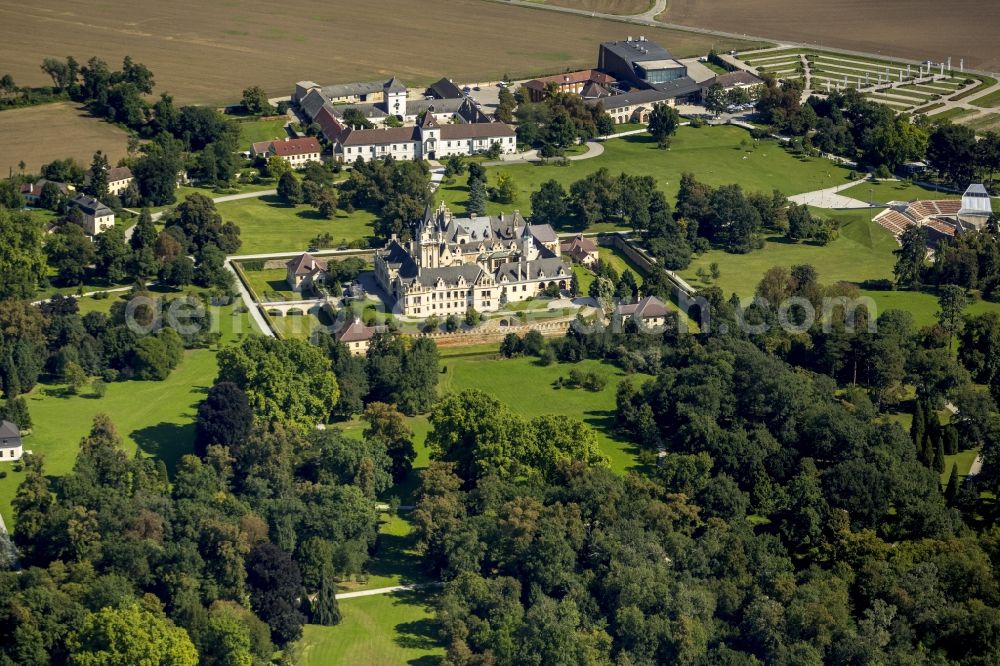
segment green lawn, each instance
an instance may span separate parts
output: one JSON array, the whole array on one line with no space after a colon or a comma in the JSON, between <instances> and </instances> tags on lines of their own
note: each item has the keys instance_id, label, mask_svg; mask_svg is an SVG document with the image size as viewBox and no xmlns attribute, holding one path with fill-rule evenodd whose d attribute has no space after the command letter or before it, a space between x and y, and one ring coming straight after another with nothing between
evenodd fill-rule
<instances>
[{"instance_id":1,"label":"green lawn","mask_svg":"<svg viewBox=\"0 0 1000 666\"><path fill-rule=\"evenodd\" d=\"M969 103L975 106L986 108L990 108L1000 106L1000 91L997 91L973 100Z\"/></svg>"},{"instance_id":2,"label":"green lawn","mask_svg":"<svg viewBox=\"0 0 1000 666\"><path fill-rule=\"evenodd\" d=\"M942 485L947 484L951 471L953 465L957 465L960 484L967 476L969 471L979 452L979 449L970 449L965 451L961 451L955 455L945 455L945 469L941 476L941 481Z\"/></svg>"},{"instance_id":3,"label":"green lawn","mask_svg":"<svg viewBox=\"0 0 1000 666\"><path fill-rule=\"evenodd\" d=\"M866 181L840 192L840 194L866 202L873 201L877 204L884 204L890 201L905 201L935 199L948 199L959 198L960 195L953 193L933 190L914 184L910 184L905 181L881 181L877 183Z\"/></svg>"},{"instance_id":4,"label":"green lawn","mask_svg":"<svg viewBox=\"0 0 1000 666\"><path fill-rule=\"evenodd\" d=\"M63 475L71 470L80 440L86 435L96 413L106 413L112 418L130 453L138 447L143 453L164 459L170 471L182 455L192 451L195 410L217 375L216 351L208 349L185 351L183 361L165 381L131 381L109 383L104 398L93 398L86 389L83 395L67 396L60 385L39 384L26 398L34 425L33 432L23 440L25 448L45 456L45 470L49 476ZM5 465L9 475L0 481L0 510L9 528L13 522L10 504L24 475ZM236 339L238 330L248 333L254 330L246 314L234 316L231 307L221 308L219 320L224 342Z\"/></svg>"},{"instance_id":5,"label":"green lawn","mask_svg":"<svg viewBox=\"0 0 1000 666\"><path fill-rule=\"evenodd\" d=\"M291 300L300 298L301 296L292 291L287 281L287 271L283 268L271 268L251 271L244 267L243 273L252 289L259 300L271 296L270 300Z\"/></svg>"},{"instance_id":6,"label":"green lawn","mask_svg":"<svg viewBox=\"0 0 1000 666\"><path fill-rule=\"evenodd\" d=\"M549 179L555 179L565 186L605 166L614 176L623 172L652 176L671 202L676 198L681 172L693 172L699 180L714 186L738 183L746 190L770 191L776 188L788 195L835 186L846 181L849 171L825 159L796 157L771 140L754 141L745 129L729 126L693 128L684 126L679 129L669 150L660 150L649 135L643 134L611 139L604 143L604 154L594 158L570 162L568 166L524 164L487 168L489 185L495 184L498 170L509 173L517 185L518 195L511 204L488 203L488 212L492 214L517 209L526 214L530 212L530 195ZM467 198L466 178L460 177L452 184L439 189L439 197L457 212L462 212ZM590 227L596 232L615 225Z\"/></svg>"},{"instance_id":7,"label":"green lawn","mask_svg":"<svg viewBox=\"0 0 1000 666\"><path fill-rule=\"evenodd\" d=\"M912 314L915 326L920 327L933 325L936 321L936 315L939 309L936 295L930 292L898 291L875 291L861 290L864 295L870 297L875 301L878 313L890 309L898 309L907 311ZM996 312L1000 315L1000 304L979 299L975 301L966 308L965 312L969 314L982 314L986 312Z\"/></svg>"},{"instance_id":8,"label":"green lawn","mask_svg":"<svg viewBox=\"0 0 1000 666\"><path fill-rule=\"evenodd\" d=\"M780 265L788 267L798 264L811 264L817 269L820 281L827 284L839 281L859 282L868 279L891 278L894 261L893 251L897 246L891 235L879 226L870 222L870 210L845 212L813 211L820 215L838 220L841 224L839 237L825 246L802 243L791 243L778 236L770 238L762 249L745 254L734 254L715 249L695 257L690 266L680 273L695 287L710 286L697 278L696 273L699 268L707 269L713 261L719 264L721 275L713 284L721 288L726 295L736 293L743 299L751 297L764 273L773 266Z\"/></svg>"},{"instance_id":9,"label":"green lawn","mask_svg":"<svg viewBox=\"0 0 1000 666\"><path fill-rule=\"evenodd\" d=\"M252 143L262 141L284 138L288 136L284 128L287 118L283 117L277 119L257 120L237 122L240 131L239 146L240 150L249 150Z\"/></svg>"},{"instance_id":10,"label":"green lawn","mask_svg":"<svg viewBox=\"0 0 1000 666\"><path fill-rule=\"evenodd\" d=\"M275 195L256 198L219 203L217 209L226 221L232 221L240 227L242 244L238 252L244 254L307 250L311 239L322 233L330 233L337 244L368 238L372 233L372 225L375 215L361 209L349 214L339 210L335 219L329 220L323 218L311 206L293 206L282 203Z\"/></svg>"},{"instance_id":11,"label":"green lawn","mask_svg":"<svg viewBox=\"0 0 1000 666\"><path fill-rule=\"evenodd\" d=\"M534 358L497 359L493 354L474 354L442 358L441 365L445 370L441 375L439 386L442 393L475 388L485 391L527 418L547 414L558 414L582 420L596 428L601 449L610 458L612 469L622 472L635 468L637 451L635 447L614 437L613 431L616 387L627 375L615 367L591 359L575 364L539 365ZM592 392L584 389L556 388L552 385L557 378L567 376L571 367L584 371L595 371L608 378L608 384L602 391ZM644 375L633 377L638 382L647 379Z\"/></svg>"},{"instance_id":12,"label":"green lawn","mask_svg":"<svg viewBox=\"0 0 1000 666\"><path fill-rule=\"evenodd\" d=\"M438 663L444 655L444 648L438 645L432 622L432 612L427 607L426 592L402 592L341 600L342 623L332 628L306 624L302 639L294 646L295 662L301 666L382 666L404 664L419 664L425 666Z\"/></svg>"}]
</instances>

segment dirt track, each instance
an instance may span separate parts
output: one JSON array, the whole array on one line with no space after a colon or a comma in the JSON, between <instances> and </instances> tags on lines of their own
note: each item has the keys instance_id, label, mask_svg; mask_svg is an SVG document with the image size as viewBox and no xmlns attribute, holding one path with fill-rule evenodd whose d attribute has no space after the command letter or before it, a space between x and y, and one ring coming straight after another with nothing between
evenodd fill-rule
<instances>
[{"instance_id":1,"label":"dirt track","mask_svg":"<svg viewBox=\"0 0 1000 666\"><path fill-rule=\"evenodd\" d=\"M967 67L1000 72L1000 49L997 39L1000 28L1000 1L956 0L945 3L935 0L756 0L671 0L666 12L657 17L662 21L786 41L802 42L911 59L942 61L950 56L956 69L960 58L964 58Z\"/></svg>"}]
</instances>

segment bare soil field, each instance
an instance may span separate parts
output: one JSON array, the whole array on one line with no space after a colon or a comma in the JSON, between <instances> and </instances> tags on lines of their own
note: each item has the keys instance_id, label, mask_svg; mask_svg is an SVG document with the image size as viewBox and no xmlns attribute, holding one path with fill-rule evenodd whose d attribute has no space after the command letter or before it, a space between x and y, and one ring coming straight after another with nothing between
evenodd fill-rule
<instances>
[{"instance_id":1,"label":"bare soil field","mask_svg":"<svg viewBox=\"0 0 1000 666\"><path fill-rule=\"evenodd\" d=\"M561 6L593 12L620 15L634 15L644 13L652 8L653 2L646 0L538 0L547 4Z\"/></svg>"},{"instance_id":2,"label":"bare soil field","mask_svg":"<svg viewBox=\"0 0 1000 666\"><path fill-rule=\"evenodd\" d=\"M117 0L95 3L84 0L52 0L43 6L0 0L0 70L9 71L21 85L41 85L50 83L38 67L44 57L73 55L82 62L97 54L117 67L126 53L153 70L159 92L171 92L180 103L221 103L237 101L243 88L257 83L274 95L289 94L296 80L311 79L323 84L374 79L395 74L408 84L423 84L446 75L458 81L494 81L506 72L515 77L554 73L595 64L599 42L635 33L637 28L616 22L477 0L369 0L297 0L281 3L258 0L174 0L157 3ZM643 32L681 57L705 54L710 49L736 48L732 41L689 32L644 28Z\"/></svg>"},{"instance_id":3,"label":"bare soil field","mask_svg":"<svg viewBox=\"0 0 1000 666\"><path fill-rule=\"evenodd\" d=\"M990 71L1000 71L1000 49L995 38L1000 22L1000 3L977 0L955 0L945 3L935 0L758 0L751 3L738 0L671 0L667 11L656 18L662 21L778 40L785 40L918 60L942 61L950 56L956 69L960 58L965 58L965 66Z\"/></svg>"},{"instance_id":4,"label":"bare soil field","mask_svg":"<svg viewBox=\"0 0 1000 666\"><path fill-rule=\"evenodd\" d=\"M116 126L94 118L74 104L66 102L4 111L0 112L0 177L6 177L12 168L17 173L21 159L26 163L26 172L37 172L43 163L72 156L85 167L89 164L94 152L101 150L107 154L112 165L126 155L127 133Z\"/></svg>"}]
</instances>

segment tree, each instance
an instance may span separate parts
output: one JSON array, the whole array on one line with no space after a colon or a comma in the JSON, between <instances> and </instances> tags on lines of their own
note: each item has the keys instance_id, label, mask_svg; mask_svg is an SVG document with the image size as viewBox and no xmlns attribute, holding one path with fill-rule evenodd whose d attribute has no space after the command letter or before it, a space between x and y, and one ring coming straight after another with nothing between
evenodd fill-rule
<instances>
[{"instance_id":1,"label":"tree","mask_svg":"<svg viewBox=\"0 0 1000 666\"><path fill-rule=\"evenodd\" d=\"M568 211L566 200L566 191L560 183L553 178L541 184L538 191L531 194L532 221L536 223L545 223L557 225L564 219Z\"/></svg>"},{"instance_id":2,"label":"tree","mask_svg":"<svg viewBox=\"0 0 1000 666\"><path fill-rule=\"evenodd\" d=\"M44 247L48 257L49 265L56 269L59 281L68 286L75 286L83 283L90 267L96 257L94 246L81 227L75 224L62 224Z\"/></svg>"},{"instance_id":3,"label":"tree","mask_svg":"<svg viewBox=\"0 0 1000 666\"><path fill-rule=\"evenodd\" d=\"M243 90L242 97L242 101L244 108L249 114L256 115L268 115L273 113L274 109L268 100L266 92L260 86L252 86Z\"/></svg>"},{"instance_id":4,"label":"tree","mask_svg":"<svg viewBox=\"0 0 1000 666\"><path fill-rule=\"evenodd\" d=\"M97 273L106 279L109 284L115 284L125 281L128 276L129 262L131 258L131 253L126 243L123 227L115 226L98 235L95 240L96 252L96 265Z\"/></svg>"},{"instance_id":5,"label":"tree","mask_svg":"<svg viewBox=\"0 0 1000 666\"><path fill-rule=\"evenodd\" d=\"M301 185L297 177L291 171L287 171L280 176L278 181L277 192L279 197L286 203L293 205L297 205L303 203L303 193Z\"/></svg>"},{"instance_id":6,"label":"tree","mask_svg":"<svg viewBox=\"0 0 1000 666\"><path fill-rule=\"evenodd\" d=\"M949 505L953 504L958 493L959 480L958 479L958 465L953 463L944 494L945 498Z\"/></svg>"},{"instance_id":7,"label":"tree","mask_svg":"<svg viewBox=\"0 0 1000 666\"><path fill-rule=\"evenodd\" d=\"M502 87L498 94L498 105L495 114L496 119L502 122L510 124L514 119L514 110L516 106L516 101L513 95L507 87Z\"/></svg>"},{"instance_id":8,"label":"tree","mask_svg":"<svg viewBox=\"0 0 1000 666\"><path fill-rule=\"evenodd\" d=\"M498 176L497 186L494 191L494 197L497 202L508 204L514 201L517 195L517 187L512 177L506 172L501 172Z\"/></svg>"},{"instance_id":9,"label":"tree","mask_svg":"<svg viewBox=\"0 0 1000 666\"><path fill-rule=\"evenodd\" d=\"M322 190L318 198L318 201L314 202L320 215L326 219L332 219L336 216L337 204L338 203L336 191L330 188Z\"/></svg>"},{"instance_id":10,"label":"tree","mask_svg":"<svg viewBox=\"0 0 1000 666\"><path fill-rule=\"evenodd\" d=\"M299 600L302 596L301 574L295 561L286 553L272 543L266 542L255 547L250 553L247 559L247 585L250 591L250 602L253 610L271 629L273 640L281 646L300 638L305 619L298 609Z\"/></svg>"},{"instance_id":11,"label":"tree","mask_svg":"<svg viewBox=\"0 0 1000 666\"><path fill-rule=\"evenodd\" d=\"M178 176L183 167L183 162L181 157L182 143L162 133L153 141L143 147L144 155L137 160L132 169L142 203L151 206L160 206L174 203Z\"/></svg>"},{"instance_id":12,"label":"tree","mask_svg":"<svg viewBox=\"0 0 1000 666\"><path fill-rule=\"evenodd\" d=\"M926 156L928 164L938 171L944 178L961 187L965 187L973 178L976 160L976 136L974 130L967 126L946 122L937 126L929 135Z\"/></svg>"},{"instance_id":13,"label":"tree","mask_svg":"<svg viewBox=\"0 0 1000 666\"><path fill-rule=\"evenodd\" d=\"M312 621L316 624L327 626L333 626L339 624L341 620L341 615L338 603L336 597L336 583L328 572L322 578L317 598L313 608L312 617Z\"/></svg>"},{"instance_id":14,"label":"tree","mask_svg":"<svg viewBox=\"0 0 1000 666\"><path fill-rule=\"evenodd\" d=\"M344 126L361 129L373 129L375 126L367 119L362 111L356 107L349 107L344 112L342 116L342 122Z\"/></svg>"},{"instance_id":15,"label":"tree","mask_svg":"<svg viewBox=\"0 0 1000 666\"><path fill-rule=\"evenodd\" d=\"M896 262L894 268L894 275L899 286L918 290L922 283L922 274L926 257L928 240L926 230L920 225L911 225L904 230L899 239L901 247L893 252L896 256Z\"/></svg>"},{"instance_id":16,"label":"tree","mask_svg":"<svg viewBox=\"0 0 1000 666\"><path fill-rule=\"evenodd\" d=\"M546 144L560 151L577 142L577 130L570 115L564 110L560 109L554 115L546 130L545 139Z\"/></svg>"},{"instance_id":17,"label":"tree","mask_svg":"<svg viewBox=\"0 0 1000 666\"><path fill-rule=\"evenodd\" d=\"M595 121L595 127L598 135L606 137L614 133L615 129L615 124L613 119L607 112L601 112L597 117Z\"/></svg>"},{"instance_id":18,"label":"tree","mask_svg":"<svg viewBox=\"0 0 1000 666\"><path fill-rule=\"evenodd\" d=\"M675 134L680 122L680 116L674 108L662 103L658 103L653 105L652 111L650 115L648 130L662 150L669 147L671 137Z\"/></svg>"},{"instance_id":19,"label":"tree","mask_svg":"<svg viewBox=\"0 0 1000 666\"><path fill-rule=\"evenodd\" d=\"M328 358L317 348L301 340L283 340L252 336L219 352L219 382L233 382L246 393L252 412L263 422L300 423L311 427L328 419L339 397L339 389Z\"/></svg>"},{"instance_id":20,"label":"tree","mask_svg":"<svg viewBox=\"0 0 1000 666\"><path fill-rule=\"evenodd\" d=\"M214 384L198 408L195 435L195 450L198 455L204 457L208 446L214 444L230 447L244 445L250 436L253 428L253 415L246 393L232 382L219 382Z\"/></svg>"},{"instance_id":21,"label":"tree","mask_svg":"<svg viewBox=\"0 0 1000 666\"><path fill-rule=\"evenodd\" d=\"M466 211L471 214L486 215L486 203L487 197L485 184L479 179L473 179L470 175L469 183L468 198L465 205Z\"/></svg>"},{"instance_id":22,"label":"tree","mask_svg":"<svg viewBox=\"0 0 1000 666\"><path fill-rule=\"evenodd\" d=\"M416 453L413 443L413 432L406 423L404 415L393 406L379 402L370 402L365 409L363 417L368 424L364 432L364 437L367 441L376 443L383 448L391 460L391 472L393 480L397 483L405 479L411 470Z\"/></svg>"},{"instance_id":23,"label":"tree","mask_svg":"<svg viewBox=\"0 0 1000 666\"><path fill-rule=\"evenodd\" d=\"M33 425L26 401L22 396L7 396L5 403L0 410L0 417L17 425L20 431L27 431L31 430Z\"/></svg>"},{"instance_id":24,"label":"tree","mask_svg":"<svg viewBox=\"0 0 1000 666\"><path fill-rule=\"evenodd\" d=\"M0 205L0 274L4 275L0 283L0 298L31 298L36 292L39 280L44 276L46 268L46 256L42 249L42 231L39 223L28 214L18 211L8 210Z\"/></svg>"},{"instance_id":25,"label":"tree","mask_svg":"<svg viewBox=\"0 0 1000 666\"><path fill-rule=\"evenodd\" d=\"M937 315L938 323L948 334L948 348L951 352L954 337L961 332L963 322L963 312L970 302L964 288L953 285L944 285L939 288L938 304L939 308Z\"/></svg>"},{"instance_id":26,"label":"tree","mask_svg":"<svg viewBox=\"0 0 1000 666\"><path fill-rule=\"evenodd\" d=\"M78 629L72 632L66 640L66 647L69 653L68 663L74 666L111 666L123 664L147 664L151 666L197 666L198 654L186 631L176 626L169 620L142 608L135 601L118 608L106 607L86 615Z\"/></svg>"},{"instance_id":27,"label":"tree","mask_svg":"<svg viewBox=\"0 0 1000 666\"><path fill-rule=\"evenodd\" d=\"M98 199L104 201L108 195L108 180L109 162L107 156L102 153L102 151L97 151L93 157L89 171L90 177L87 192Z\"/></svg>"},{"instance_id":28,"label":"tree","mask_svg":"<svg viewBox=\"0 0 1000 666\"><path fill-rule=\"evenodd\" d=\"M209 247L213 247L224 253L233 253L240 247L239 228L234 223L223 220L213 200L202 194L196 193L189 196L175 208L164 215L165 229L177 228L187 242L186 251L201 256Z\"/></svg>"},{"instance_id":29,"label":"tree","mask_svg":"<svg viewBox=\"0 0 1000 666\"><path fill-rule=\"evenodd\" d=\"M729 104L728 96L723 86L718 83L714 83L708 90L705 97L704 105L707 110L718 116L728 108Z\"/></svg>"}]
</instances>

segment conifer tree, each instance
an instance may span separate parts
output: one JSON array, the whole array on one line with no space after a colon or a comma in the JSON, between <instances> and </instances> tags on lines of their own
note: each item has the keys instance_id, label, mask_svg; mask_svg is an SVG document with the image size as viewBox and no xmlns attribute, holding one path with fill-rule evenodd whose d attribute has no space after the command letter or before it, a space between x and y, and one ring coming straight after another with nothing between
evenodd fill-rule
<instances>
[{"instance_id":1,"label":"conifer tree","mask_svg":"<svg viewBox=\"0 0 1000 666\"><path fill-rule=\"evenodd\" d=\"M942 439L938 437L934 451L934 456L933 460L934 468L939 474L944 472L945 468L945 457Z\"/></svg>"},{"instance_id":2,"label":"conifer tree","mask_svg":"<svg viewBox=\"0 0 1000 666\"><path fill-rule=\"evenodd\" d=\"M312 619L314 623L325 626L332 626L340 623L341 615L336 596L336 586L328 566L321 580L320 587L315 604Z\"/></svg>"},{"instance_id":3,"label":"conifer tree","mask_svg":"<svg viewBox=\"0 0 1000 666\"><path fill-rule=\"evenodd\" d=\"M957 464L953 464L952 467L944 494L949 505L951 505L954 501L958 491L958 477Z\"/></svg>"}]
</instances>

